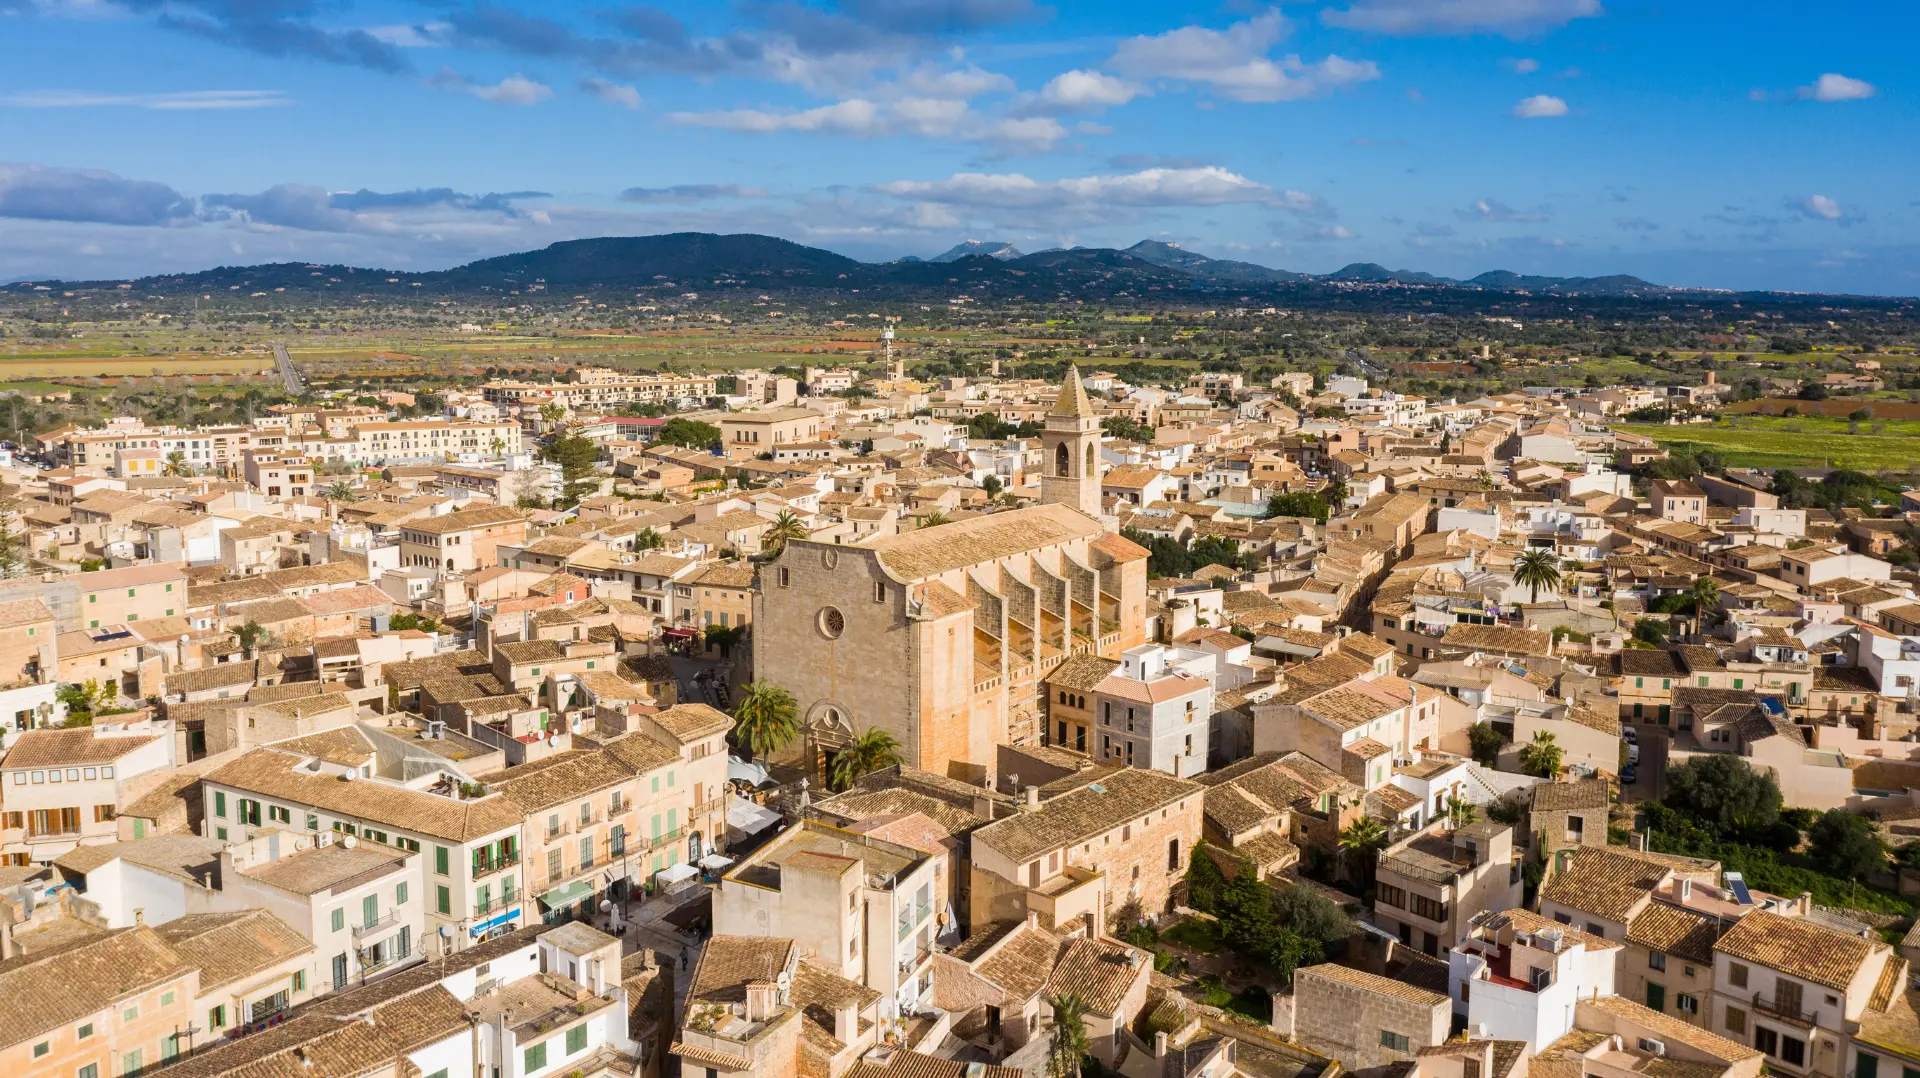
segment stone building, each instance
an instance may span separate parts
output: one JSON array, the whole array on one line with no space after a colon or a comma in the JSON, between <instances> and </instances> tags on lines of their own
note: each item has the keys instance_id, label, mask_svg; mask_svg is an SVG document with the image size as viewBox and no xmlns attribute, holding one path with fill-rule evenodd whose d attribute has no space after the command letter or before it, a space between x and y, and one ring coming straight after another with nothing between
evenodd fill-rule
<instances>
[{"instance_id":1,"label":"stone building","mask_svg":"<svg viewBox=\"0 0 1920 1078\"><path fill-rule=\"evenodd\" d=\"M1361 1071L1413 1060L1424 1049L1445 1043L1451 1026L1453 1010L1448 996L1412 984L1337 965L1325 964L1296 970L1294 977L1294 1014L1292 1039L1303 1047L1338 1060L1347 1070Z\"/></svg>"},{"instance_id":2,"label":"stone building","mask_svg":"<svg viewBox=\"0 0 1920 1078\"><path fill-rule=\"evenodd\" d=\"M1114 656L1145 639L1146 550L1104 530L1096 519L1062 505L1041 505L977 517L850 546L794 540L762 568L753 617L755 675L791 691L799 704L805 727L802 747L808 767L821 770L833 752L870 727L885 730L899 742L906 764L979 782L991 768L996 744L1033 744L1042 740L1044 677L1077 654Z\"/></svg>"}]
</instances>

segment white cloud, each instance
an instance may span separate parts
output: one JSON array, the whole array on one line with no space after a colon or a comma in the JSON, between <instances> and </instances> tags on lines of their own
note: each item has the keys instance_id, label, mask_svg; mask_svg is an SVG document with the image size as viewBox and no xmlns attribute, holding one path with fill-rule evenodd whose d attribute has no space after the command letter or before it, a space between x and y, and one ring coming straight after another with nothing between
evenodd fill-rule
<instances>
[{"instance_id":1,"label":"white cloud","mask_svg":"<svg viewBox=\"0 0 1920 1078\"><path fill-rule=\"evenodd\" d=\"M442 22L421 24L402 24L366 28L366 33L378 41L400 48L433 48L447 45L447 34L452 28L450 24Z\"/></svg>"},{"instance_id":2,"label":"white cloud","mask_svg":"<svg viewBox=\"0 0 1920 1078\"><path fill-rule=\"evenodd\" d=\"M10 107L40 108L128 107L152 110L236 110L283 106L294 103L282 90L220 90L141 94L112 94L62 90L22 91L0 98L0 103Z\"/></svg>"},{"instance_id":3,"label":"white cloud","mask_svg":"<svg viewBox=\"0 0 1920 1078\"><path fill-rule=\"evenodd\" d=\"M1050 117L1019 117L999 119L988 124L980 136L996 144L1004 153L1041 152L1049 150L1068 133L1057 120Z\"/></svg>"},{"instance_id":4,"label":"white cloud","mask_svg":"<svg viewBox=\"0 0 1920 1078\"><path fill-rule=\"evenodd\" d=\"M757 134L804 132L863 138L877 138L903 135L986 143L1002 154L1042 153L1052 149L1069 132L1056 118L1044 116L985 118L972 111L965 100L909 97L887 102L856 98L805 110L777 111L750 109L673 113L667 118L673 123Z\"/></svg>"},{"instance_id":5,"label":"white cloud","mask_svg":"<svg viewBox=\"0 0 1920 1078\"><path fill-rule=\"evenodd\" d=\"M638 110L643 104L637 89L629 85L620 84L597 76L583 78L580 84L580 91L607 102L631 110Z\"/></svg>"},{"instance_id":6,"label":"white cloud","mask_svg":"<svg viewBox=\"0 0 1920 1078\"><path fill-rule=\"evenodd\" d=\"M1078 69L1065 72L1048 81L1040 92L1040 99L1047 104L1062 109L1095 109L1119 106L1149 92L1143 87L1129 81L1093 70Z\"/></svg>"},{"instance_id":7,"label":"white cloud","mask_svg":"<svg viewBox=\"0 0 1920 1078\"><path fill-rule=\"evenodd\" d=\"M555 94L550 87L519 74L508 76L496 84L476 83L451 68L444 68L429 81L431 85L468 94L493 103L516 106L531 106L551 99Z\"/></svg>"},{"instance_id":8,"label":"white cloud","mask_svg":"<svg viewBox=\"0 0 1920 1078\"><path fill-rule=\"evenodd\" d=\"M1541 68L1537 60L1530 58L1522 58L1513 60L1505 61L1505 65L1514 73L1523 75L1535 73Z\"/></svg>"},{"instance_id":9,"label":"white cloud","mask_svg":"<svg viewBox=\"0 0 1920 1078\"><path fill-rule=\"evenodd\" d=\"M1601 0L1357 0L1347 9L1325 9L1321 19L1332 26L1396 35L1497 33L1509 36L1522 36L1556 28L1575 19L1602 15Z\"/></svg>"},{"instance_id":10,"label":"white cloud","mask_svg":"<svg viewBox=\"0 0 1920 1078\"><path fill-rule=\"evenodd\" d=\"M1348 85L1381 78L1380 69L1371 61L1352 61L1333 54L1312 65L1292 54L1275 61L1266 53L1289 32L1289 23L1276 12L1270 12L1220 30L1191 25L1153 36L1139 36L1122 41L1116 49L1111 65L1136 79L1168 79L1203 84L1233 100L1262 103L1305 99Z\"/></svg>"},{"instance_id":11,"label":"white cloud","mask_svg":"<svg viewBox=\"0 0 1920 1078\"><path fill-rule=\"evenodd\" d=\"M1568 114L1568 106L1564 100L1550 95L1541 94L1527 97L1515 105L1512 111L1514 116L1525 119L1560 117Z\"/></svg>"},{"instance_id":12,"label":"white cloud","mask_svg":"<svg viewBox=\"0 0 1920 1078\"><path fill-rule=\"evenodd\" d=\"M880 192L908 200L995 209L1090 209L1105 205L1136 207L1201 206L1275 202L1277 197L1273 189L1217 166L1179 169L1152 168L1124 174L1037 180L1020 173L958 173L942 181L900 181L879 185Z\"/></svg>"},{"instance_id":13,"label":"white cloud","mask_svg":"<svg viewBox=\"0 0 1920 1078\"><path fill-rule=\"evenodd\" d=\"M1834 198L1821 194L1812 194L1797 204L1802 213L1811 218L1830 221L1839 220L1844 216L1844 209Z\"/></svg>"},{"instance_id":14,"label":"white cloud","mask_svg":"<svg viewBox=\"0 0 1920 1078\"><path fill-rule=\"evenodd\" d=\"M1013 80L999 73L987 71L976 66L944 70L930 67L919 67L908 73L901 81L902 86L916 95L941 98L971 99L985 94L1011 92L1014 88Z\"/></svg>"},{"instance_id":15,"label":"white cloud","mask_svg":"<svg viewBox=\"0 0 1920 1078\"><path fill-rule=\"evenodd\" d=\"M1498 201L1481 198L1463 210L1456 211L1456 216L1462 220L1504 223L1527 222L1541 222L1549 219L1545 213L1517 211Z\"/></svg>"},{"instance_id":16,"label":"white cloud","mask_svg":"<svg viewBox=\"0 0 1920 1078\"><path fill-rule=\"evenodd\" d=\"M1822 102L1837 102L1861 100L1873 97L1877 92L1876 87L1865 81L1834 73L1824 73L1812 85L1800 88L1799 93L1800 97Z\"/></svg>"}]
</instances>

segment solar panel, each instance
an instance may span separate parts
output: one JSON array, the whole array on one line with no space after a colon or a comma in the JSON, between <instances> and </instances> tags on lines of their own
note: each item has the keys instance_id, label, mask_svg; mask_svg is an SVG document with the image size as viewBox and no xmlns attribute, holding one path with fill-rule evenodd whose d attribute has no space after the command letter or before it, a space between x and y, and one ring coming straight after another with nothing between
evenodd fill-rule
<instances>
[{"instance_id":1,"label":"solar panel","mask_svg":"<svg viewBox=\"0 0 1920 1078\"><path fill-rule=\"evenodd\" d=\"M1735 871L1729 871L1724 874L1725 882L1733 894L1737 903L1741 905L1753 905L1753 900L1742 873Z\"/></svg>"}]
</instances>

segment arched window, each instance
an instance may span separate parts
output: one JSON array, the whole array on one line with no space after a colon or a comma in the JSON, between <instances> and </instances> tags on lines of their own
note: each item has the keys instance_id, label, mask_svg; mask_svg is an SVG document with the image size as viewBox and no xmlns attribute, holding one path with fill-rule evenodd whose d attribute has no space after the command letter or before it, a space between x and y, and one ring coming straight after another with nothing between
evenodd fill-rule
<instances>
[{"instance_id":1,"label":"arched window","mask_svg":"<svg viewBox=\"0 0 1920 1078\"><path fill-rule=\"evenodd\" d=\"M1092 476L1096 474L1095 461L1095 442L1089 442L1086 446L1084 454L1084 467L1081 476Z\"/></svg>"},{"instance_id":2,"label":"arched window","mask_svg":"<svg viewBox=\"0 0 1920 1078\"><path fill-rule=\"evenodd\" d=\"M1070 452L1068 446L1063 442L1057 446L1056 457L1056 468L1055 473L1057 477L1069 477L1070 463Z\"/></svg>"}]
</instances>

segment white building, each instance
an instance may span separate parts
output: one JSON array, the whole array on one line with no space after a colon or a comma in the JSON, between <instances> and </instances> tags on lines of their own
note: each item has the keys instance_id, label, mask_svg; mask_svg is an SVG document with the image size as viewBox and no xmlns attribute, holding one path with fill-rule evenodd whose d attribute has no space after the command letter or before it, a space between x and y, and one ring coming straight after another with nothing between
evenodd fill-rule
<instances>
[{"instance_id":1,"label":"white building","mask_svg":"<svg viewBox=\"0 0 1920 1078\"><path fill-rule=\"evenodd\" d=\"M1468 1027L1477 1037L1526 1042L1537 1053L1574 1029L1576 1004L1580 999L1614 995L1615 970L1621 945L1517 908L1502 912L1477 914L1467 939L1449 954L1449 992L1457 1015L1464 1013Z\"/></svg>"},{"instance_id":2,"label":"white building","mask_svg":"<svg viewBox=\"0 0 1920 1078\"><path fill-rule=\"evenodd\" d=\"M1214 655L1148 644L1123 651L1121 667L1094 688L1094 705L1099 736L1099 758L1120 761L1132 766L1150 768L1185 778L1206 770L1210 716L1212 711Z\"/></svg>"}]
</instances>

